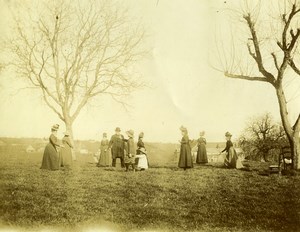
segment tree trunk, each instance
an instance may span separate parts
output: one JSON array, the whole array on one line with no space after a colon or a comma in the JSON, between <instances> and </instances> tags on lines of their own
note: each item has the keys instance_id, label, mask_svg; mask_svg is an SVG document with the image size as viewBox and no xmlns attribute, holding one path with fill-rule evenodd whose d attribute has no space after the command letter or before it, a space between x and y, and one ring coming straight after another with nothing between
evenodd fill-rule
<instances>
[{"instance_id":1,"label":"tree trunk","mask_svg":"<svg viewBox=\"0 0 300 232\"><path fill-rule=\"evenodd\" d=\"M73 121L68 117L67 116L64 122L65 122L66 132L67 130L70 134L70 137L69 135L72 144L73 146L72 152L72 156L73 160L76 160L75 147L74 139L73 134L73 127L72 129Z\"/></svg>"},{"instance_id":2,"label":"tree trunk","mask_svg":"<svg viewBox=\"0 0 300 232\"><path fill-rule=\"evenodd\" d=\"M285 130L290 146L292 150L293 168L293 169L297 170L300 169L300 156L299 158L300 152L300 148L299 133L294 131L292 127L288 117L287 104L283 90L282 85L278 85L276 89L276 92L279 105L281 118L284 130Z\"/></svg>"},{"instance_id":3,"label":"tree trunk","mask_svg":"<svg viewBox=\"0 0 300 232\"><path fill-rule=\"evenodd\" d=\"M293 168L293 169L298 170L300 169L300 156L299 158L300 152L300 145L299 134L297 133L295 133L292 140L290 141L290 145L292 149Z\"/></svg>"}]
</instances>

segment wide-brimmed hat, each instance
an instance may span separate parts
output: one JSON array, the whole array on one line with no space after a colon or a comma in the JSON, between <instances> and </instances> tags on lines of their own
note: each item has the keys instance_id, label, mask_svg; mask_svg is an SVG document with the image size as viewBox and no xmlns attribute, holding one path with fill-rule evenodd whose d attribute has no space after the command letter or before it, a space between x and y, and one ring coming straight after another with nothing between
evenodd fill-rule
<instances>
[{"instance_id":1,"label":"wide-brimmed hat","mask_svg":"<svg viewBox=\"0 0 300 232\"><path fill-rule=\"evenodd\" d=\"M144 136L144 132L142 132L139 134L139 138L143 138Z\"/></svg>"},{"instance_id":2,"label":"wide-brimmed hat","mask_svg":"<svg viewBox=\"0 0 300 232\"><path fill-rule=\"evenodd\" d=\"M134 135L134 131L133 130L130 130L126 131L126 133L129 137L133 137Z\"/></svg>"},{"instance_id":3,"label":"wide-brimmed hat","mask_svg":"<svg viewBox=\"0 0 300 232\"><path fill-rule=\"evenodd\" d=\"M205 135L205 131L201 131L200 134L200 136L204 136Z\"/></svg>"},{"instance_id":4,"label":"wide-brimmed hat","mask_svg":"<svg viewBox=\"0 0 300 232\"><path fill-rule=\"evenodd\" d=\"M115 131L118 132L120 132L122 130L118 127L116 127Z\"/></svg>"},{"instance_id":5,"label":"wide-brimmed hat","mask_svg":"<svg viewBox=\"0 0 300 232\"><path fill-rule=\"evenodd\" d=\"M181 126L180 129L181 131L186 132L187 132L187 128L186 128L183 126Z\"/></svg>"},{"instance_id":6,"label":"wide-brimmed hat","mask_svg":"<svg viewBox=\"0 0 300 232\"><path fill-rule=\"evenodd\" d=\"M59 128L59 124L56 124L52 126L51 130L53 130L57 131Z\"/></svg>"},{"instance_id":7,"label":"wide-brimmed hat","mask_svg":"<svg viewBox=\"0 0 300 232\"><path fill-rule=\"evenodd\" d=\"M143 147L138 150L144 154L146 154L147 153L145 148Z\"/></svg>"},{"instance_id":8,"label":"wide-brimmed hat","mask_svg":"<svg viewBox=\"0 0 300 232\"><path fill-rule=\"evenodd\" d=\"M230 132L226 132L225 135L225 137L232 137L232 134Z\"/></svg>"}]
</instances>

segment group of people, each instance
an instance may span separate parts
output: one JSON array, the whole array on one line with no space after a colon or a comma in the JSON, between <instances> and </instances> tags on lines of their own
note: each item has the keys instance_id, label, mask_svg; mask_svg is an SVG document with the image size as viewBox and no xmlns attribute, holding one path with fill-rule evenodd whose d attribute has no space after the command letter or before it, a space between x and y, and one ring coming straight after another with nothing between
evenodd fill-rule
<instances>
[{"instance_id":1,"label":"group of people","mask_svg":"<svg viewBox=\"0 0 300 232\"><path fill-rule=\"evenodd\" d=\"M57 131L59 130L59 126L60 125L56 124L51 128L51 134L49 138L49 142L46 146L44 152L42 162L41 169L55 170L59 170L62 167L70 168L72 164L72 153L73 145L70 139L70 134L69 132L65 132L62 140L61 143L59 141L57 137Z\"/></svg>"},{"instance_id":2,"label":"group of people","mask_svg":"<svg viewBox=\"0 0 300 232\"><path fill-rule=\"evenodd\" d=\"M118 126L115 130L115 134L108 141L107 133L103 133L103 137L100 146L100 156L96 166L101 167L107 167L109 166L116 167L116 160L120 158L121 167L128 171L145 170L149 168L147 153L143 140L144 134L142 131L139 135L136 147L134 141L134 131L130 130L126 131L127 139L121 134L121 130ZM71 167L73 158L73 145L70 139L70 132L65 132L61 143L57 137L57 132L59 129L59 125L55 124L51 129L51 134L49 138L49 142L46 146L44 151L41 169L56 170L60 169L62 167ZM181 126L180 128L182 135L182 139L179 141L181 145L178 167L183 168L185 170L193 167L192 147L187 128ZM232 135L228 132L225 133L226 142L226 146L220 155L225 152L224 165L229 168L242 168L243 166L239 159L231 141ZM208 163L206 145L205 132L202 131L198 140L197 141L197 148L198 146L196 161L197 164L203 164Z\"/></svg>"},{"instance_id":3,"label":"group of people","mask_svg":"<svg viewBox=\"0 0 300 232\"><path fill-rule=\"evenodd\" d=\"M112 159L112 164L111 162L112 167L116 167L116 160L120 158L121 167L128 171L132 170L133 171L140 170L142 171L148 169L149 165L148 164L147 152L143 141L144 133L142 132L139 134L138 139L137 146L135 146L134 139L134 131L130 130L126 131L127 139L121 133L121 128L117 127L114 134L109 141L107 137L107 133L103 133L103 136L100 147L100 155L99 160L97 164L98 167L106 167L110 166L110 156Z\"/></svg>"},{"instance_id":4,"label":"group of people","mask_svg":"<svg viewBox=\"0 0 300 232\"><path fill-rule=\"evenodd\" d=\"M180 153L178 166L184 169L185 170L191 168L193 168L193 159L191 149L192 151L191 140L189 139L187 127L186 128L182 126L180 128L183 138L179 141L181 145L180 149ZM230 168L235 168L239 169L244 167L243 166L240 159L239 159L236 151L231 140L232 136L232 134L228 132L225 133L226 143L226 147L221 151L220 155L221 155L225 152L226 152L224 160L224 166ZM205 132L203 131L201 132L200 133L200 137L197 141L197 148L198 146L196 161L197 164L203 164L208 163L206 148L206 139L204 138Z\"/></svg>"},{"instance_id":5,"label":"group of people","mask_svg":"<svg viewBox=\"0 0 300 232\"><path fill-rule=\"evenodd\" d=\"M100 156L97 165L99 167L106 167L110 166L110 156L112 159L111 167L116 167L116 160L120 159L121 163L121 167L128 171L132 170L133 171L139 170L142 171L148 169L149 165L147 156L147 152L143 140L144 136L144 132L140 132L137 144L137 150L134 141L134 131L130 130L126 131L127 139L122 135L119 127L117 127L114 134L109 141L107 137L107 133L103 133L103 138L100 145ZM49 138L49 142L46 146L44 152L42 162L41 169L58 170L63 167L68 168L72 167L73 155L73 145L70 139L70 133L65 132L61 143L57 137L57 132L59 129L59 124L54 124L51 129L51 134Z\"/></svg>"}]
</instances>

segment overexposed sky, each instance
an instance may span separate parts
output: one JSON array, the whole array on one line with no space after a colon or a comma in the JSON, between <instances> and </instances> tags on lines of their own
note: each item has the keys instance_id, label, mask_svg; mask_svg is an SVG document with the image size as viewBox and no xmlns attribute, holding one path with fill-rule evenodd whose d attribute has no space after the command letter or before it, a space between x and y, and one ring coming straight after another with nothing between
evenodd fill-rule
<instances>
[{"instance_id":1,"label":"overexposed sky","mask_svg":"<svg viewBox=\"0 0 300 232\"><path fill-rule=\"evenodd\" d=\"M108 98L93 102L82 111L74 124L74 136L78 139L100 139L102 133L107 132L110 136L114 131L115 127L121 127L122 131L133 129L137 135L142 130L145 134L145 141L168 142L177 142L180 137L179 127L183 125L187 127L191 138L197 138L200 131L205 130L208 141L224 141L224 133L229 130L236 138L243 128L248 117L268 111L272 113L275 118L279 118L279 112L274 90L268 84L228 79L221 73L212 68L212 63L218 63L211 59L216 37L229 23L226 9L231 6L238 7L237 0L142 0L124 0L122 4L128 4L131 13L141 19L150 36L147 43L153 48L151 56L140 63L138 69L147 83L151 83L151 88L146 88L133 93L128 103L133 106L127 111L115 102ZM46 107L39 95L32 91L22 91L16 94L19 85L18 80L11 71L4 71L0 76L0 98L0 136L19 137L48 137L51 125L58 122L61 126L61 136L65 126L52 111ZM2 34L9 33L10 23L10 13L7 8L9 0L0 0L0 13L2 17L0 25ZM299 98L290 102L291 110L290 115L293 120L300 111ZM227 40L226 35L222 34L219 39ZM299 83L293 83L296 90ZM237 49L247 49L240 47Z\"/></svg>"}]
</instances>

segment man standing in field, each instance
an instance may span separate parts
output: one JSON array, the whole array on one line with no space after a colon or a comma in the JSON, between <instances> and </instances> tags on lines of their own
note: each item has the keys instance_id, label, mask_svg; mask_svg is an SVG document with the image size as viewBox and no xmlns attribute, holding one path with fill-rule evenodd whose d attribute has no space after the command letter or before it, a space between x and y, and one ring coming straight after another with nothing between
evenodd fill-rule
<instances>
[{"instance_id":1,"label":"man standing in field","mask_svg":"<svg viewBox=\"0 0 300 232\"><path fill-rule=\"evenodd\" d=\"M120 158L121 162L121 167L123 168L125 167L124 162L124 136L120 134L121 131L119 127L118 126L115 130L115 134L111 137L111 139L109 143L109 148L111 148L112 160L112 166L115 167L116 167L116 159L119 158Z\"/></svg>"}]
</instances>

